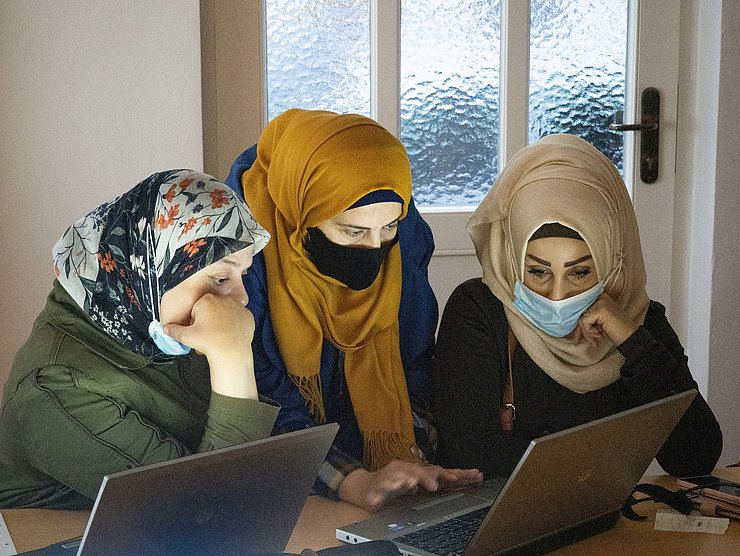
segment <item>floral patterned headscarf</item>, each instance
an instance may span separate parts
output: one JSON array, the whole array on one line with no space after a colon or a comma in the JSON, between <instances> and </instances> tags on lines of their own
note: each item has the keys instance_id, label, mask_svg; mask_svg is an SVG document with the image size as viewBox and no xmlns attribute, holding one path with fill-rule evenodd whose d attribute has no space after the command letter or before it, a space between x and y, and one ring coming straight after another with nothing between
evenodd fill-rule
<instances>
[{"instance_id":1,"label":"floral patterned headscarf","mask_svg":"<svg viewBox=\"0 0 740 556\"><path fill-rule=\"evenodd\" d=\"M106 333L133 351L150 358L167 358L149 337L148 328L151 320L159 320L160 300L165 293L201 269L252 244L255 254L264 247L270 235L256 222L249 209L228 187L208 175L190 170L169 170L152 175L113 201L98 207L69 227L53 248L54 271L60 283L87 315Z\"/></svg>"}]
</instances>

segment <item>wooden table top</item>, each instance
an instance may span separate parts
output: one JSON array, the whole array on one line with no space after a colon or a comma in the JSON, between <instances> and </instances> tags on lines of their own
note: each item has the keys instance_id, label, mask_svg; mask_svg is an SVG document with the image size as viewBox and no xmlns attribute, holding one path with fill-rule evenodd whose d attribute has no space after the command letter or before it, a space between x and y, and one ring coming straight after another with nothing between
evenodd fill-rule
<instances>
[{"instance_id":1,"label":"wooden table top","mask_svg":"<svg viewBox=\"0 0 740 556\"><path fill-rule=\"evenodd\" d=\"M671 555L681 554L700 555L740 554L740 521L732 519L726 533L722 535L692 532L686 533L658 531L654 530L654 516L660 505L650 502L637 506L637 512L648 517L643 521L633 521L622 518L609 530L555 551L559 555L598 554L603 556L632 554ZM39 548L49 544L82 535L90 512L35 509L12 509L1 511L18 552ZM320 549L342 544L335 537L335 528L369 517L369 512L343 502L334 502L318 496L309 496L286 548L287 552L299 553L304 548ZM644 477L642 482L650 482L675 489L675 479L666 475ZM740 468L717 468L715 475L740 483Z\"/></svg>"}]
</instances>

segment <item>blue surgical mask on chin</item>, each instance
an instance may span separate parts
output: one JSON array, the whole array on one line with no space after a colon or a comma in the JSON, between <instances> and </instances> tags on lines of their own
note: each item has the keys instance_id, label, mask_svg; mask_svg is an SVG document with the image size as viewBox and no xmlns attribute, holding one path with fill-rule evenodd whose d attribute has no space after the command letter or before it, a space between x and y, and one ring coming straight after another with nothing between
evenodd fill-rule
<instances>
[{"instance_id":1,"label":"blue surgical mask on chin","mask_svg":"<svg viewBox=\"0 0 740 556\"><path fill-rule=\"evenodd\" d=\"M517 280L515 285L513 306L529 321L538 328L547 334L554 337L565 337L576 328L579 319L583 312L594 303L604 290L604 286L601 281L591 288L577 295L565 299L554 301L540 295L525 286L521 281Z\"/></svg>"},{"instance_id":2,"label":"blue surgical mask on chin","mask_svg":"<svg viewBox=\"0 0 740 556\"><path fill-rule=\"evenodd\" d=\"M162 323L156 320L150 322L148 330L150 336L159 349L164 353L168 355L179 356L188 354L192 349L189 347L176 340L164 332Z\"/></svg>"}]
</instances>

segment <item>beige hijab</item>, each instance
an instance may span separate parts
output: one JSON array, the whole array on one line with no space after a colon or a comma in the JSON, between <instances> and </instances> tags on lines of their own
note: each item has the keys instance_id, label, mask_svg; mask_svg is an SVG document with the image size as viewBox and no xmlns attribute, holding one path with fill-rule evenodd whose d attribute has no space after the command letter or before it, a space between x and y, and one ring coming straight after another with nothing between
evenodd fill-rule
<instances>
[{"instance_id":1,"label":"beige hijab","mask_svg":"<svg viewBox=\"0 0 740 556\"><path fill-rule=\"evenodd\" d=\"M467 227L482 267L483 281L503 304L509 324L519 342L537 365L560 384L578 393L594 391L618 380L624 359L606 336L595 349L585 342L575 345L569 337L561 338L549 336L530 323L513 306L514 288L517 278L523 281L524 261L528 239L543 224L556 222L576 230L586 242L592 254L599 280L606 281L605 290L636 323L643 324L649 301L645 287L646 279L637 223L632 203L621 177L613 163L583 139L570 135L561 134L547 136L517 153L506 166L469 221Z\"/></svg>"}]
</instances>

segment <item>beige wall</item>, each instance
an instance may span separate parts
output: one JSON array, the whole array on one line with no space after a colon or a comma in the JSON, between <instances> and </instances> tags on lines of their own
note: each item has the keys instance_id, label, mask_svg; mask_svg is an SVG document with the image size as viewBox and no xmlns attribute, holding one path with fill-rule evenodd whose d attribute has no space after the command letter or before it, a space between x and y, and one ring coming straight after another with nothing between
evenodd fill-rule
<instances>
[{"instance_id":1,"label":"beige wall","mask_svg":"<svg viewBox=\"0 0 740 556\"><path fill-rule=\"evenodd\" d=\"M720 65L718 88L716 169L715 175L713 257L711 325L708 337L710 355L708 365L710 369L709 397L722 400L717 409L725 434L725 452L728 462L740 462L740 318L737 313L740 302L740 250L738 246L740 239L740 120L740 92L737 87L740 74L740 3L735 0L724 0L721 22ZM700 192L702 180L696 180L696 186Z\"/></svg>"},{"instance_id":2,"label":"beige wall","mask_svg":"<svg viewBox=\"0 0 740 556\"><path fill-rule=\"evenodd\" d=\"M263 66L262 17L262 2L253 0L201 0L202 39L203 121L204 153L204 166L206 172L220 179L225 179L235 158L245 149L256 143L266 120L266 105L264 98L263 81L244 78Z\"/></svg>"},{"instance_id":3,"label":"beige wall","mask_svg":"<svg viewBox=\"0 0 740 556\"><path fill-rule=\"evenodd\" d=\"M0 338L0 384L4 383L15 353L27 336L52 284L51 248L67 226L90 209L124 191L157 170L186 167L203 170L200 56L200 21L198 0L126 0L52 0L0 1L0 164L3 208L0 220Z\"/></svg>"},{"instance_id":4,"label":"beige wall","mask_svg":"<svg viewBox=\"0 0 740 556\"><path fill-rule=\"evenodd\" d=\"M672 293L672 322L684 344L692 372L721 425L724 437L724 450L720 463L737 462L740 458L740 381L738 375L740 356L740 319L737 312L740 299L740 281L736 278L740 270L740 177L740 91L737 86L737 77L740 72L738 49L740 42L740 3L735 0L682 0L681 31L679 121L678 131L674 228L674 287Z\"/></svg>"}]
</instances>

